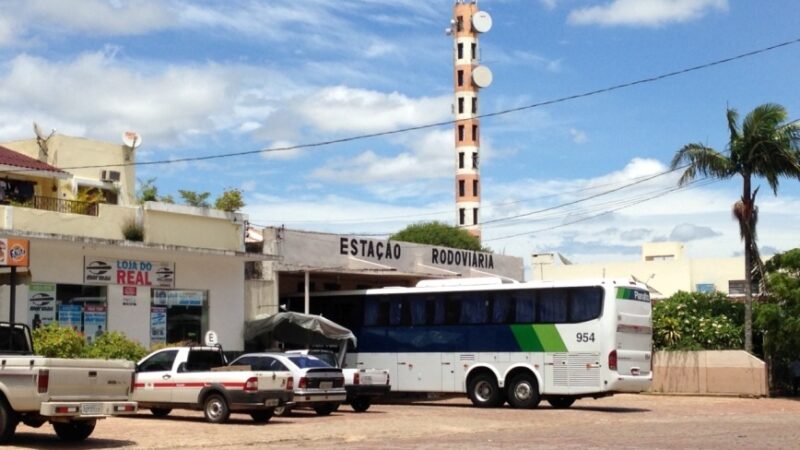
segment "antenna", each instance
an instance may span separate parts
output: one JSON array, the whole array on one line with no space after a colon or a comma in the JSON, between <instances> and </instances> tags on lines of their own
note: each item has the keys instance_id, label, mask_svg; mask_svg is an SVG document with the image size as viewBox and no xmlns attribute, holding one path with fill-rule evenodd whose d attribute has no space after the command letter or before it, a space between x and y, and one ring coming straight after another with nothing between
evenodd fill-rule
<instances>
[{"instance_id":1,"label":"antenna","mask_svg":"<svg viewBox=\"0 0 800 450\"><path fill-rule=\"evenodd\" d=\"M33 121L33 130L36 136L37 143L42 153L45 162L47 161L48 151L48 147L47 145L50 138L56 133L56 129L52 129L50 134L45 137L44 133L40 127L37 122Z\"/></svg>"}]
</instances>

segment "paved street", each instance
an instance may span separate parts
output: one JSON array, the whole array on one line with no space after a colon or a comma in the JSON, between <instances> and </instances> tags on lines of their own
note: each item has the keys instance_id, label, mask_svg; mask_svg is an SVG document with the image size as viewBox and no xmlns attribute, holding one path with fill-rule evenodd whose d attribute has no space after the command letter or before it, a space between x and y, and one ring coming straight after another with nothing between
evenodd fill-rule
<instances>
[{"instance_id":1,"label":"paved street","mask_svg":"<svg viewBox=\"0 0 800 450\"><path fill-rule=\"evenodd\" d=\"M580 401L570 410L554 410L544 404L540 409L521 411L508 408L485 410L473 408L465 400L457 399L413 404L377 405L364 414L353 413L346 405L329 417L317 417L313 413L301 412L286 418L274 418L268 425L256 425L245 415L233 415L230 424L216 425L205 423L200 412L177 411L166 419L156 419L145 411L133 418L100 421L94 435L79 448L240 448L268 446L272 448L346 448L350 449L395 448L589 448L605 449L644 448L658 449L701 448L800 448L800 401L788 399L757 399L620 395L612 398ZM13 445L17 448L63 448L48 425L35 429L20 425Z\"/></svg>"}]
</instances>

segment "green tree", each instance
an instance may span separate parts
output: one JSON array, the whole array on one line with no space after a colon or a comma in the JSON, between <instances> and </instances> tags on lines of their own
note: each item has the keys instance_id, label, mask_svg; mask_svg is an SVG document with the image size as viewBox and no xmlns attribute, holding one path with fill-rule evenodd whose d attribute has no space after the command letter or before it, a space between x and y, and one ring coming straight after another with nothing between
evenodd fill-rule
<instances>
[{"instance_id":1,"label":"green tree","mask_svg":"<svg viewBox=\"0 0 800 450\"><path fill-rule=\"evenodd\" d=\"M689 293L681 291L666 299L653 303L653 344L656 349L667 350L705 350L738 349L742 346L743 305L729 300L725 294L719 292L709 293Z\"/></svg>"},{"instance_id":2,"label":"green tree","mask_svg":"<svg viewBox=\"0 0 800 450\"><path fill-rule=\"evenodd\" d=\"M698 143L686 145L677 152L671 163L672 170L687 165L679 181L679 185L685 185L700 175L722 179L728 179L738 175L743 179L742 197L733 206L733 213L739 224L741 238L744 242L745 268L745 349L752 353L752 276L754 265L761 265L756 242L756 227L759 213L754 201L759 188L752 189L753 178L764 178L776 196L780 177L792 177L800 179L800 151L797 146L800 135L800 124L786 122L788 115L783 106L768 103L758 106L746 116L742 124L738 124L738 112L733 109L727 109L727 122L730 135L726 154Z\"/></svg>"},{"instance_id":3,"label":"green tree","mask_svg":"<svg viewBox=\"0 0 800 450\"><path fill-rule=\"evenodd\" d=\"M186 190L178 190L179 194L184 201L185 205L197 207L206 208L211 207L207 200L210 195L209 191L200 193L194 191Z\"/></svg>"},{"instance_id":4,"label":"green tree","mask_svg":"<svg viewBox=\"0 0 800 450\"><path fill-rule=\"evenodd\" d=\"M442 246L453 248L480 251L480 250L489 251L487 249L482 248L479 239L471 235L466 229L454 227L440 222L433 221L414 224L408 226L402 230L390 236L390 240Z\"/></svg>"},{"instance_id":5,"label":"green tree","mask_svg":"<svg viewBox=\"0 0 800 450\"><path fill-rule=\"evenodd\" d=\"M241 189L231 188L224 191L215 201L214 206L216 209L232 212L241 210L245 205Z\"/></svg>"},{"instance_id":6,"label":"green tree","mask_svg":"<svg viewBox=\"0 0 800 450\"><path fill-rule=\"evenodd\" d=\"M139 186L136 197L137 203L142 204L148 201L156 201L166 203L175 203L171 195L163 196L159 196L157 187L155 184L156 178L150 178L145 180L138 179Z\"/></svg>"}]
</instances>

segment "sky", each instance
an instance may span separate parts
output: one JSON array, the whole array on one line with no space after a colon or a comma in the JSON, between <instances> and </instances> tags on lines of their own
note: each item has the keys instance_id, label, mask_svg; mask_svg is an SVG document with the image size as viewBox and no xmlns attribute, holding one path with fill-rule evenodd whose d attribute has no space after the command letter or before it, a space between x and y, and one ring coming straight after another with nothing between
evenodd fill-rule
<instances>
[{"instance_id":1,"label":"sky","mask_svg":"<svg viewBox=\"0 0 800 450\"><path fill-rule=\"evenodd\" d=\"M0 142L34 137L31 122L63 134L119 142L122 131L135 130L143 137L136 161L158 161L311 144L452 121L453 38L444 34L453 13L451 0L255 0L207 1L167 0L0 0ZM742 255L742 245L730 209L741 193L741 180L705 181L676 191L679 173L665 173L675 152L687 143L701 143L723 151L727 143L726 108L736 108L743 116L760 103L775 102L787 108L790 120L799 119L800 43L649 83L482 119L481 171L483 243L496 252L523 257L528 267L530 253L557 251L576 263L638 259L643 241L683 241L689 257L712 258ZM480 92L480 113L485 114L537 104L697 66L800 38L797 0L481 0L478 7L492 16L493 28L480 36L480 63L493 71L493 84ZM378 235L395 232L411 223L434 220L455 223L453 125L445 125L328 145L202 161L142 166L137 169L138 180L154 179L162 196L186 189L218 195L228 188L242 189L251 223L329 232ZM757 200L760 209L759 242L764 255L799 247L800 180L783 179L776 197L763 181Z\"/></svg>"}]
</instances>

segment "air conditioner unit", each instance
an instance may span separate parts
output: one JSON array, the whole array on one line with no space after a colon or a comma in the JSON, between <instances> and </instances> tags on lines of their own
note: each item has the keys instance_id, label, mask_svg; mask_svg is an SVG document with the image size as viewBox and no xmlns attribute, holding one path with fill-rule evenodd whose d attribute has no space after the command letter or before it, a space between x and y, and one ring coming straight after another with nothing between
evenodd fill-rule
<instances>
[{"instance_id":1,"label":"air conditioner unit","mask_svg":"<svg viewBox=\"0 0 800 450\"><path fill-rule=\"evenodd\" d=\"M102 170L101 173L101 177L100 177L102 181L111 182L116 182L120 181L121 175L119 171L107 170Z\"/></svg>"}]
</instances>

